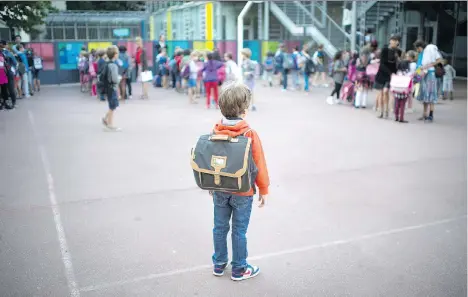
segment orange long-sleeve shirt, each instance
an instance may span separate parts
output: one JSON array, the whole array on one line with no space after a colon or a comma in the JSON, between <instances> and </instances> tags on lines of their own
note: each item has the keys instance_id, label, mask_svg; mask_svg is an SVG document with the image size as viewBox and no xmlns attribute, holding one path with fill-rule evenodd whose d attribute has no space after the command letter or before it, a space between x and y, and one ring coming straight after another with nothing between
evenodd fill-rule
<instances>
[{"instance_id":1,"label":"orange long-sleeve shirt","mask_svg":"<svg viewBox=\"0 0 468 297\"><path fill-rule=\"evenodd\" d=\"M270 183L266 161L262 145L260 139L258 135L254 130L250 130L245 136L251 138L252 152L253 159L258 169L258 173L255 182L258 188L261 195L267 195L268 193ZM215 125L214 130L214 134L228 135L232 137L235 137L243 134L250 129L251 129L248 124L244 119L231 126L223 124L221 121ZM236 193L236 195L245 196L253 196L253 188L249 192L241 193Z\"/></svg>"}]
</instances>

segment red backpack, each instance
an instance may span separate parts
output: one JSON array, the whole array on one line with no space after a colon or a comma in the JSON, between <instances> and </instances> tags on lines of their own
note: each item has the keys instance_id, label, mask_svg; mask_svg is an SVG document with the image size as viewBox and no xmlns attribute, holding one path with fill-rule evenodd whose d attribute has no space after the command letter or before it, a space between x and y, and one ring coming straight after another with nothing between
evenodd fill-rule
<instances>
[{"instance_id":1,"label":"red backpack","mask_svg":"<svg viewBox=\"0 0 468 297\"><path fill-rule=\"evenodd\" d=\"M217 73L218 79L220 82L224 82L226 79L226 70L224 64L222 67L218 69Z\"/></svg>"}]
</instances>

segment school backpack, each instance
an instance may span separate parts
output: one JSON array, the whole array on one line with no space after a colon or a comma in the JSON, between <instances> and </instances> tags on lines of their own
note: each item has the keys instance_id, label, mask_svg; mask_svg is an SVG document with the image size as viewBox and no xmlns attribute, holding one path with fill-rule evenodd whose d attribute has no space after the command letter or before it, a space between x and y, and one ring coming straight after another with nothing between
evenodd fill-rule
<instances>
[{"instance_id":1,"label":"school backpack","mask_svg":"<svg viewBox=\"0 0 468 297\"><path fill-rule=\"evenodd\" d=\"M8 76L7 60L3 53L0 50L0 71L2 71Z\"/></svg>"},{"instance_id":2,"label":"school backpack","mask_svg":"<svg viewBox=\"0 0 468 297\"><path fill-rule=\"evenodd\" d=\"M226 79L226 69L224 65L222 67L217 70L218 81L220 82L224 82Z\"/></svg>"},{"instance_id":3,"label":"school backpack","mask_svg":"<svg viewBox=\"0 0 468 297\"><path fill-rule=\"evenodd\" d=\"M267 57L267 60L266 58L264 65L265 63L265 70L268 71L272 71L274 68L274 61L273 57Z\"/></svg>"},{"instance_id":4,"label":"school backpack","mask_svg":"<svg viewBox=\"0 0 468 297\"><path fill-rule=\"evenodd\" d=\"M129 67L129 58L127 54L125 53L119 53L118 61L119 60L120 61L119 64L119 68L123 68L121 69L125 72Z\"/></svg>"},{"instance_id":5,"label":"school backpack","mask_svg":"<svg viewBox=\"0 0 468 297\"><path fill-rule=\"evenodd\" d=\"M79 58L78 65L78 69L80 72L84 72L84 70L86 59L84 57L80 57L82 58Z\"/></svg>"},{"instance_id":6,"label":"school backpack","mask_svg":"<svg viewBox=\"0 0 468 297\"><path fill-rule=\"evenodd\" d=\"M102 70L98 75L98 81L97 86L102 94L107 94L107 93L111 87L109 80L110 75L109 74L109 63L112 63L107 61Z\"/></svg>"},{"instance_id":7,"label":"school backpack","mask_svg":"<svg viewBox=\"0 0 468 297\"><path fill-rule=\"evenodd\" d=\"M315 65L312 60L313 59L306 58L305 66L304 67L304 71L309 74L314 73L315 73L316 69L315 71Z\"/></svg>"},{"instance_id":8,"label":"school backpack","mask_svg":"<svg viewBox=\"0 0 468 297\"><path fill-rule=\"evenodd\" d=\"M248 192L253 189L255 194L255 181L258 170L252 156L252 139L246 136L250 130L241 135L234 137L223 135L209 134L200 136L195 146L191 152L191 165L196 183L201 189L214 191L243 193Z\"/></svg>"},{"instance_id":9,"label":"school backpack","mask_svg":"<svg viewBox=\"0 0 468 297\"><path fill-rule=\"evenodd\" d=\"M435 70L435 76L438 78L442 78L445 74L446 73L444 68L441 64L437 64L439 65L436 65Z\"/></svg>"},{"instance_id":10,"label":"school backpack","mask_svg":"<svg viewBox=\"0 0 468 297\"><path fill-rule=\"evenodd\" d=\"M300 55L298 54L293 53L292 55L293 63L293 68L294 70L298 70L300 69L299 65L299 61Z\"/></svg>"},{"instance_id":11,"label":"school backpack","mask_svg":"<svg viewBox=\"0 0 468 297\"><path fill-rule=\"evenodd\" d=\"M283 68L286 69L294 69L295 65L294 60L295 60L292 54L285 54L285 59L283 59Z\"/></svg>"},{"instance_id":12,"label":"school backpack","mask_svg":"<svg viewBox=\"0 0 468 297\"><path fill-rule=\"evenodd\" d=\"M188 79L190 76L190 64L185 64L187 65L183 66L182 72L181 76L183 77L181 78Z\"/></svg>"},{"instance_id":13,"label":"school backpack","mask_svg":"<svg viewBox=\"0 0 468 297\"><path fill-rule=\"evenodd\" d=\"M284 58L283 55L284 55L283 53L279 53L279 54L275 56L275 63L277 67L282 67L283 65Z\"/></svg>"},{"instance_id":14,"label":"school backpack","mask_svg":"<svg viewBox=\"0 0 468 297\"><path fill-rule=\"evenodd\" d=\"M34 57L33 61L34 65L34 69L37 70L39 70L43 69L42 60L42 58L38 57Z\"/></svg>"}]
</instances>

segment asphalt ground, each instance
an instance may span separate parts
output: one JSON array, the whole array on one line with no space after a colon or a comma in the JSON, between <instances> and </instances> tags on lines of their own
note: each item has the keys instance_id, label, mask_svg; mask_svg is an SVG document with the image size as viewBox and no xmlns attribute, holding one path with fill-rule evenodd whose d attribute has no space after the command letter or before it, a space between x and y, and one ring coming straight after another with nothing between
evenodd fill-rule
<instances>
[{"instance_id":1,"label":"asphalt ground","mask_svg":"<svg viewBox=\"0 0 468 297\"><path fill-rule=\"evenodd\" d=\"M150 100L133 99L122 103L115 116L116 125L122 128L122 133L106 132L100 121L108 106L79 92L79 86L44 86L39 95L19 101L18 110L0 113L0 296L104 296L379 296L467 296L467 130L466 83L458 84L455 101L442 101L436 107L434 123L418 122L422 106L416 103L417 113L407 115L410 124L399 124L390 119L378 120L372 109L356 110L347 105L326 105L325 100L331 89L315 88L308 94L258 86L254 94L258 111L249 113L247 119L261 137L266 154L271 181L269 201L265 208L254 208L248 234L249 262L262 268L258 278L238 283L232 282L228 275L217 279L211 273L213 205L210 196L196 187L189 163L189 150L200 134L208 133L220 116L217 110L204 110L204 104L190 105L186 97L171 90L150 89ZM135 98L139 96L140 89L135 85Z\"/></svg>"}]
</instances>

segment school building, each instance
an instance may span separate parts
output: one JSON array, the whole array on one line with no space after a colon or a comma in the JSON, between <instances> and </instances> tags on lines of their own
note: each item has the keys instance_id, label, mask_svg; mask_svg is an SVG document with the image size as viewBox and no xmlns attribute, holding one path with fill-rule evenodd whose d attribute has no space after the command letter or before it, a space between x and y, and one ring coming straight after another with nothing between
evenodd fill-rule
<instances>
[{"instance_id":1,"label":"school building","mask_svg":"<svg viewBox=\"0 0 468 297\"><path fill-rule=\"evenodd\" d=\"M356 49L362 41L365 33L369 28L382 47L393 33L402 35L401 47L405 50L412 49L413 42L420 38L437 45L445 57L452 62L459 76L466 77L467 35L467 12L466 1L443 2L439 1L419 2L387 1L359 1L354 5L349 1L225 1L221 2L209 1L146 1L146 11L138 12L120 12L66 11L62 5L60 12L49 15L44 26L44 32L37 36L31 36L31 46L40 51L47 63L44 73L45 83L67 83L78 79L74 62L79 48L85 44L89 49L103 47L112 44L126 44L130 51L135 50L133 41L136 36L142 36L152 66L154 43L158 41L160 34L164 34L170 53L177 46L202 50L218 48L222 52L231 51L236 59L238 48L247 47L252 50L254 60L261 60L268 51L275 51L280 43L285 43L289 49L304 43L323 44L326 52L331 57L338 49L349 49L353 43L351 33L346 26L344 19L349 10L355 7L356 31ZM243 25L239 28L238 19L240 14ZM239 29L242 30L242 44L239 39Z\"/></svg>"}]
</instances>

